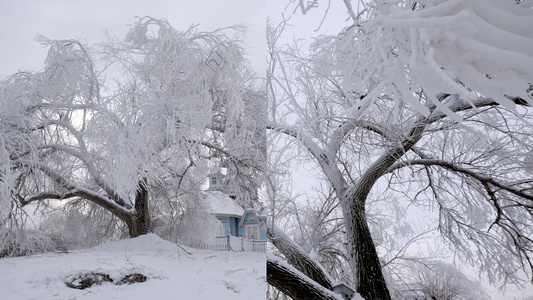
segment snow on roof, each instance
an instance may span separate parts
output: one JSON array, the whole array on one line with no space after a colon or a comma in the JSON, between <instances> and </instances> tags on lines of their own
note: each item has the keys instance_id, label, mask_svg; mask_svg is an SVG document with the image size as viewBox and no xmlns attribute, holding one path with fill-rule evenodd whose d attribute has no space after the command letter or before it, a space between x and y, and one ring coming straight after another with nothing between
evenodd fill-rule
<instances>
[{"instance_id":1,"label":"snow on roof","mask_svg":"<svg viewBox=\"0 0 533 300\"><path fill-rule=\"evenodd\" d=\"M218 191L207 191L203 193L206 205L211 209L208 210L212 213L219 214L241 216L244 214L244 209L240 206L232 199L227 195L222 192Z\"/></svg>"}]
</instances>

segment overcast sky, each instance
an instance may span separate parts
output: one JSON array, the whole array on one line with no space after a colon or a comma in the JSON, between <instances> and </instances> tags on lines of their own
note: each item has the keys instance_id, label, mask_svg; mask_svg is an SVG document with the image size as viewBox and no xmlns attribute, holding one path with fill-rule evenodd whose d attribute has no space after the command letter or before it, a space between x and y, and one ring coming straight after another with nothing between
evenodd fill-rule
<instances>
[{"instance_id":1,"label":"overcast sky","mask_svg":"<svg viewBox=\"0 0 533 300\"><path fill-rule=\"evenodd\" d=\"M266 17L266 0L100 0L80 0L76 1L60 0L0 0L0 10L2 17L0 21L0 78L20 70L41 70L48 50L33 41L36 35L43 35L51 39L79 39L90 44L102 42L106 39L102 29L107 28L111 36L123 37L130 28L127 24L133 24L135 16L149 16L167 19L173 27L179 30L186 30L191 24L200 24L199 30L207 31L236 24L244 24L250 26L244 42L246 50L253 65L262 75L265 69Z\"/></svg>"},{"instance_id":2,"label":"overcast sky","mask_svg":"<svg viewBox=\"0 0 533 300\"><path fill-rule=\"evenodd\" d=\"M268 3L268 16L273 23L277 24L285 19L289 25L286 27L283 39L302 38L307 38L314 37L318 35L331 35L339 33L344 27L354 24L348 18L348 14L343 1L319 1L318 6L308 11L304 15L297 5L297 1L293 0L294 3L287 4L290 0L276 0Z\"/></svg>"}]
</instances>

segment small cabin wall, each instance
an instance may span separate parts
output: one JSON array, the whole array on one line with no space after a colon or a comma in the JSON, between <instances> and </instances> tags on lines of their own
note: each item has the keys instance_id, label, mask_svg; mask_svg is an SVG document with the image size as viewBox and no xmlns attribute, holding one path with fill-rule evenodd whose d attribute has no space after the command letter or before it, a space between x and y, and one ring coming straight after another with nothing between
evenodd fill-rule
<instances>
[{"instance_id":1,"label":"small cabin wall","mask_svg":"<svg viewBox=\"0 0 533 300\"><path fill-rule=\"evenodd\" d=\"M228 228L230 231L230 235L240 237L240 233L239 226L240 218L232 216L222 215L216 215L217 219L222 223L224 227L224 231L223 235L229 234L228 233Z\"/></svg>"},{"instance_id":2,"label":"small cabin wall","mask_svg":"<svg viewBox=\"0 0 533 300\"><path fill-rule=\"evenodd\" d=\"M246 236L245 227L243 226L239 227L238 228L238 235L236 236L240 237L244 237Z\"/></svg>"},{"instance_id":3,"label":"small cabin wall","mask_svg":"<svg viewBox=\"0 0 533 300\"><path fill-rule=\"evenodd\" d=\"M239 236L241 236L250 239L249 233L250 234L252 234L247 232L249 227L254 227L257 229L253 229L255 232L255 240L260 240L261 238L261 231L260 233L261 224L257 221L259 221L256 214L255 213L251 211L247 211L245 214L244 219L241 219L239 231ZM265 240L266 238L266 233L265 235Z\"/></svg>"},{"instance_id":4,"label":"small cabin wall","mask_svg":"<svg viewBox=\"0 0 533 300\"><path fill-rule=\"evenodd\" d=\"M225 235L229 232L232 236L258 240L267 240L266 218L264 214L262 214L263 210L259 213L249 206L246 210L223 191L217 191L219 177L215 174L213 174L209 177L210 183L210 189L213 192L206 192L203 196L208 199L207 203L211 206L211 212L222 224L220 235Z\"/></svg>"},{"instance_id":5,"label":"small cabin wall","mask_svg":"<svg viewBox=\"0 0 533 300\"><path fill-rule=\"evenodd\" d=\"M246 231L248 226L257 226L259 231L259 240L267 240L266 218L261 217L261 222L258 222L256 215L250 211L246 213L244 221L239 217L223 215L216 215L217 219L222 223L224 227L224 231L223 235L227 234L229 228L231 236L242 237L246 238Z\"/></svg>"}]
</instances>

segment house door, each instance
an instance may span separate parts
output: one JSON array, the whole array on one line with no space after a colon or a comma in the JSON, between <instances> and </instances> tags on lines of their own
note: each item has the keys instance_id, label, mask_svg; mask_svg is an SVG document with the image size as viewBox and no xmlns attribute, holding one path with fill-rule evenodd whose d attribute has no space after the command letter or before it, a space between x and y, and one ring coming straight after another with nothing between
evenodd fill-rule
<instances>
[{"instance_id":1,"label":"house door","mask_svg":"<svg viewBox=\"0 0 533 300\"><path fill-rule=\"evenodd\" d=\"M259 239L259 229L257 225L250 225L246 227L246 239L257 240Z\"/></svg>"}]
</instances>

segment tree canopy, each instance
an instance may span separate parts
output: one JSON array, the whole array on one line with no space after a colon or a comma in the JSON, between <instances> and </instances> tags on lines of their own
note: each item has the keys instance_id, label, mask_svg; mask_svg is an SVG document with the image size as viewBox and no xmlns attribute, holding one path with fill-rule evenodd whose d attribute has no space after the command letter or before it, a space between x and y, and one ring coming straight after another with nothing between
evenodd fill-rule
<instances>
[{"instance_id":1,"label":"tree canopy","mask_svg":"<svg viewBox=\"0 0 533 300\"><path fill-rule=\"evenodd\" d=\"M88 46L76 40L53 40L40 36L35 39L49 49L43 70L36 72L20 72L0 81L0 129L1 133L0 208L2 224L8 229L17 209L34 202L48 205L56 200L76 206L82 211L87 211L87 205L102 208L126 224L130 236L142 235L157 226L176 226L168 223L184 214L187 208L197 202L204 179L209 171L224 166L236 184L258 187L264 159L264 125L260 123L265 113L266 103L258 81L249 66L240 42L244 28L236 26L209 32L200 32L193 26L185 31L177 31L166 20L139 17L123 40L111 39L103 44ZM248 191L252 200L257 200L257 191L251 187Z\"/></svg>"}]
</instances>

